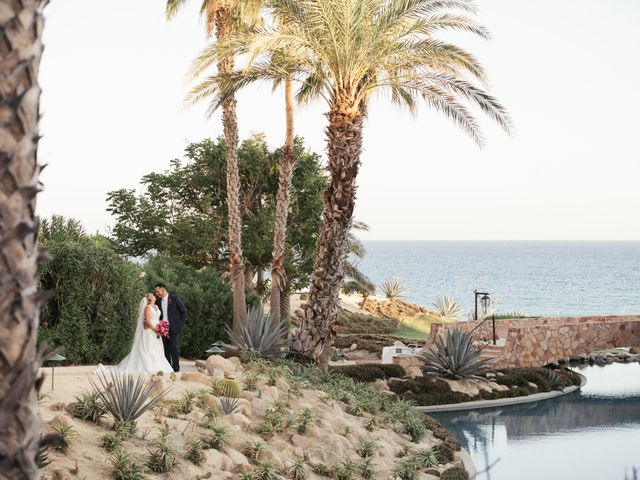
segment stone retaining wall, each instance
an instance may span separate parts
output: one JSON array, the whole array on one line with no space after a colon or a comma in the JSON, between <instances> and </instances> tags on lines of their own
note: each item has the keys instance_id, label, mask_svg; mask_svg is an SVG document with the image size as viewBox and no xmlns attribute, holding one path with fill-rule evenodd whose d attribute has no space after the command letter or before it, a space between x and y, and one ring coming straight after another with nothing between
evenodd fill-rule
<instances>
[{"instance_id":1,"label":"stone retaining wall","mask_svg":"<svg viewBox=\"0 0 640 480\"><path fill-rule=\"evenodd\" d=\"M618 347L640 347L640 316L593 316L591 317L561 317L497 320L496 324L499 338L505 338L505 343L500 355L492 365L493 368L523 367L540 367L562 359L574 357L597 350ZM439 333L445 329L457 327L464 331L470 331L479 322L458 322L454 324L433 324L426 345L432 345ZM488 321L475 331L477 338L491 338L491 321Z\"/></svg>"}]
</instances>

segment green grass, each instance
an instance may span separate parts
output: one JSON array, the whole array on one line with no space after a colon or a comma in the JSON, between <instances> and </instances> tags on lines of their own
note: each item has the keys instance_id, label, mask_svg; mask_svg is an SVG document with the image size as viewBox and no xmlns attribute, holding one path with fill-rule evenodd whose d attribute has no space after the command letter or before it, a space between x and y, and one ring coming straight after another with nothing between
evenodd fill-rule
<instances>
[{"instance_id":1,"label":"green grass","mask_svg":"<svg viewBox=\"0 0 640 480\"><path fill-rule=\"evenodd\" d=\"M592 352L593 354L604 353L608 353L615 354L624 352L628 352L628 349L622 348L608 348L610 349L598 350Z\"/></svg>"},{"instance_id":2,"label":"green grass","mask_svg":"<svg viewBox=\"0 0 640 480\"><path fill-rule=\"evenodd\" d=\"M432 323L441 323L447 321L441 317L428 315L429 314L424 314L417 317L407 317L403 319L399 328L392 336L415 340L424 340L428 337Z\"/></svg>"}]
</instances>

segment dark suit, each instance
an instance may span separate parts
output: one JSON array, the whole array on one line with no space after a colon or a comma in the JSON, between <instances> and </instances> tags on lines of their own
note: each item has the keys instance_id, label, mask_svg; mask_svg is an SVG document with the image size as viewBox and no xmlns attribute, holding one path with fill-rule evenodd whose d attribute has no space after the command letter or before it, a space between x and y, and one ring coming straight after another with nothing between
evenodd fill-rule
<instances>
[{"instance_id":1,"label":"dark suit","mask_svg":"<svg viewBox=\"0 0 640 480\"><path fill-rule=\"evenodd\" d=\"M168 339L163 337L164 350L166 359L172 366L175 372L179 372L180 368L179 361L179 336L185 322L187 311L181 300L177 297L172 295L168 295L167 310L168 319L164 319L164 312L162 306L162 299L157 299L156 304L160 310L161 314L160 319L165 320L169 323L170 330Z\"/></svg>"}]
</instances>

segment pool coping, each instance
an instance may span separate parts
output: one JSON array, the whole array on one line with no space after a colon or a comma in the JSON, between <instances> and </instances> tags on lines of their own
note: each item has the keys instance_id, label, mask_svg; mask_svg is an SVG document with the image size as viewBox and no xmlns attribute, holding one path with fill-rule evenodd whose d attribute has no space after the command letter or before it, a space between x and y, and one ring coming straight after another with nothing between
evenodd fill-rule
<instances>
[{"instance_id":1,"label":"pool coping","mask_svg":"<svg viewBox=\"0 0 640 480\"><path fill-rule=\"evenodd\" d=\"M544 392L523 396L490 400L481 400L442 405L422 406L416 406L415 410L422 413L457 411L507 406L546 400L554 398L574 392L586 385L587 381L585 376L575 371L581 378L581 384L578 386L571 386L559 391Z\"/></svg>"}]
</instances>

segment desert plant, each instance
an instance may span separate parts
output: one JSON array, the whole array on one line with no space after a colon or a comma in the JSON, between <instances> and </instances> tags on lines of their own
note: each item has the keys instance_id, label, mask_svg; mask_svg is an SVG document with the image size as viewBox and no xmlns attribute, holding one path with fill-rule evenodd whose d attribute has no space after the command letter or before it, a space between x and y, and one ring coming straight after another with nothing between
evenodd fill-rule
<instances>
[{"instance_id":1,"label":"desert plant","mask_svg":"<svg viewBox=\"0 0 640 480\"><path fill-rule=\"evenodd\" d=\"M38 450L35 459L38 469L42 470L51 463L48 456L48 450L50 446L59 446L67 442L58 434L49 434L45 436L41 433L39 439Z\"/></svg>"},{"instance_id":2,"label":"desert plant","mask_svg":"<svg viewBox=\"0 0 640 480\"><path fill-rule=\"evenodd\" d=\"M443 317L451 319L455 319L462 313L462 309L460 305L452 298L444 296L437 298L433 304L439 314Z\"/></svg>"},{"instance_id":3,"label":"desert plant","mask_svg":"<svg viewBox=\"0 0 640 480\"><path fill-rule=\"evenodd\" d=\"M239 383L234 379L226 377L222 379L216 379L212 380L211 385L211 391L214 395L222 397L230 397L234 398L239 396L241 392L241 387Z\"/></svg>"},{"instance_id":4,"label":"desert plant","mask_svg":"<svg viewBox=\"0 0 640 480\"><path fill-rule=\"evenodd\" d=\"M203 442L207 448L211 449L222 450L229 440L230 435L228 429L224 426L216 423L212 423L207 426L212 432L204 437Z\"/></svg>"},{"instance_id":5,"label":"desert plant","mask_svg":"<svg viewBox=\"0 0 640 480\"><path fill-rule=\"evenodd\" d=\"M73 416L86 421L86 420L97 423L106 415L107 410L100 398L99 394L95 391L91 392L84 392L75 396L75 403L72 410Z\"/></svg>"},{"instance_id":6,"label":"desert plant","mask_svg":"<svg viewBox=\"0 0 640 480\"><path fill-rule=\"evenodd\" d=\"M547 382L550 389L553 390L560 390L564 387L564 383L560 377L550 368L543 368L541 370L544 378Z\"/></svg>"},{"instance_id":7,"label":"desert plant","mask_svg":"<svg viewBox=\"0 0 640 480\"><path fill-rule=\"evenodd\" d=\"M194 407L194 404L197 397L197 392L186 391L180 399L178 404L180 413L187 414L191 413Z\"/></svg>"},{"instance_id":8,"label":"desert plant","mask_svg":"<svg viewBox=\"0 0 640 480\"><path fill-rule=\"evenodd\" d=\"M259 374L255 372L247 372L244 376L244 384L245 390L250 391L255 391L257 387L257 384L260 378Z\"/></svg>"},{"instance_id":9,"label":"desert plant","mask_svg":"<svg viewBox=\"0 0 640 480\"><path fill-rule=\"evenodd\" d=\"M267 446L265 442L259 441L252 442L247 446L246 452L248 457L251 462L256 463L260 461L260 460L267 450Z\"/></svg>"},{"instance_id":10,"label":"desert plant","mask_svg":"<svg viewBox=\"0 0 640 480\"><path fill-rule=\"evenodd\" d=\"M178 461L175 450L169 443L169 429L166 425L160 428L160 434L152 443L152 448L148 452L147 465L150 470L157 473L163 473L172 471L178 464Z\"/></svg>"},{"instance_id":11,"label":"desert plant","mask_svg":"<svg viewBox=\"0 0 640 480\"><path fill-rule=\"evenodd\" d=\"M360 474L363 480L372 480L376 474L376 470L372 458L368 457L369 458L364 458L360 466Z\"/></svg>"},{"instance_id":12,"label":"desert plant","mask_svg":"<svg viewBox=\"0 0 640 480\"><path fill-rule=\"evenodd\" d=\"M404 297L406 293L406 289L402 283L398 278L391 278L389 279L385 279L380 286L381 289L386 298L392 300Z\"/></svg>"},{"instance_id":13,"label":"desert plant","mask_svg":"<svg viewBox=\"0 0 640 480\"><path fill-rule=\"evenodd\" d=\"M292 461L288 468L288 478L292 480L307 480L307 472L306 474L304 459L297 457L292 460Z\"/></svg>"},{"instance_id":14,"label":"desert plant","mask_svg":"<svg viewBox=\"0 0 640 480\"><path fill-rule=\"evenodd\" d=\"M258 307L249 309L246 319L240 319L234 331L227 327L227 333L232 344L242 352L249 351L257 352L264 357L280 357L284 356L287 343L287 327L283 322L278 320L272 315L265 315L263 308L260 304Z\"/></svg>"},{"instance_id":15,"label":"desert plant","mask_svg":"<svg viewBox=\"0 0 640 480\"><path fill-rule=\"evenodd\" d=\"M473 335L467 332L463 332L457 328L452 329L447 329L441 336L436 339L435 346L425 351L421 358L425 363L421 369L426 373L438 373L453 378L465 378L482 374L488 361L481 357L482 347L473 344Z\"/></svg>"},{"instance_id":16,"label":"desert plant","mask_svg":"<svg viewBox=\"0 0 640 480\"><path fill-rule=\"evenodd\" d=\"M280 477L276 468L271 462L260 462L253 472L252 477L253 480L279 480Z\"/></svg>"},{"instance_id":17,"label":"desert plant","mask_svg":"<svg viewBox=\"0 0 640 480\"><path fill-rule=\"evenodd\" d=\"M419 464L413 455L408 457L402 458L395 467L393 471L394 478L398 478L401 480L417 480L420 472L420 468Z\"/></svg>"},{"instance_id":18,"label":"desert plant","mask_svg":"<svg viewBox=\"0 0 640 480\"><path fill-rule=\"evenodd\" d=\"M238 398L222 397L220 400L223 412L226 415L231 415L236 411L239 406L239 402Z\"/></svg>"},{"instance_id":19,"label":"desert plant","mask_svg":"<svg viewBox=\"0 0 640 480\"><path fill-rule=\"evenodd\" d=\"M469 480L469 475L467 471L463 468L454 466L454 467L448 469L443 472L441 476L441 480Z\"/></svg>"},{"instance_id":20,"label":"desert plant","mask_svg":"<svg viewBox=\"0 0 640 480\"><path fill-rule=\"evenodd\" d=\"M116 420L114 425L114 429L116 433L122 440L126 440L132 437L136 433L137 429L136 423L131 421L121 420Z\"/></svg>"},{"instance_id":21,"label":"desert plant","mask_svg":"<svg viewBox=\"0 0 640 480\"><path fill-rule=\"evenodd\" d=\"M447 441L443 441L443 442L433 447L432 451L439 464L445 464L453 461L454 457L454 450L451 444Z\"/></svg>"},{"instance_id":22,"label":"desert plant","mask_svg":"<svg viewBox=\"0 0 640 480\"><path fill-rule=\"evenodd\" d=\"M433 451L429 449L422 449L414 452L414 457L422 469L434 467L438 466L438 462Z\"/></svg>"},{"instance_id":23,"label":"desert plant","mask_svg":"<svg viewBox=\"0 0 640 480\"><path fill-rule=\"evenodd\" d=\"M101 445L107 452L112 453L121 448L123 443L122 437L114 433L109 433L102 436L100 442Z\"/></svg>"},{"instance_id":24,"label":"desert plant","mask_svg":"<svg viewBox=\"0 0 640 480\"><path fill-rule=\"evenodd\" d=\"M110 371L110 379L107 379L107 375L101 372L97 374L101 390L90 380L92 385L98 394L107 410L117 421L135 423L138 418L150 409L168 393L168 389L154 395L154 385L149 378L143 375L119 374Z\"/></svg>"},{"instance_id":25,"label":"desert plant","mask_svg":"<svg viewBox=\"0 0 640 480\"><path fill-rule=\"evenodd\" d=\"M71 439L77 436L77 432L75 428L71 425L67 425L61 422L57 422L52 425L52 429L61 437L63 441L54 447L55 450L63 453L67 453L69 449Z\"/></svg>"},{"instance_id":26,"label":"desert plant","mask_svg":"<svg viewBox=\"0 0 640 480\"><path fill-rule=\"evenodd\" d=\"M377 446L375 442L362 439L360 443L360 446L357 452L362 458L369 458L374 456L377 451Z\"/></svg>"},{"instance_id":27,"label":"desert plant","mask_svg":"<svg viewBox=\"0 0 640 480\"><path fill-rule=\"evenodd\" d=\"M346 459L338 464L334 465L331 471L332 478L336 480L354 480L358 472L358 468L356 464L350 459Z\"/></svg>"},{"instance_id":28,"label":"desert plant","mask_svg":"<svg viewBox=\"0 0 640 480\"><path fill-rule=\"evenodd\" d=\"M298 434L303 435L306 433L308 426L312 423L314 419L314 415L311 409L305 407L297 416L295 420L295 425L297 425L297 430Z\"/></svg>"},{"instance_id":29,"label":"desert plant","mask_svg":"<svg viewBox=\"0 0 640 480\"><path fill-rule=\"evenodd\" d=\"M198 466L204 461L205 457L203 450L205 446L203 442L197 439L192 439L185 444L185 458L190 461L195 465Z\"/></svg>"},{"instance_id":30,"label":"desert plant","mask_svg":"<svg viewBox=\"0 0 640 480\"><path fill-rule=\"evenodd\" d=\"M112 480L143 480L146 478L143 474L145 468L143 464L139 463L133 456L119 449L112 454L110 461L113 467L112 476Z\"/></svg>"}]
</instances>

